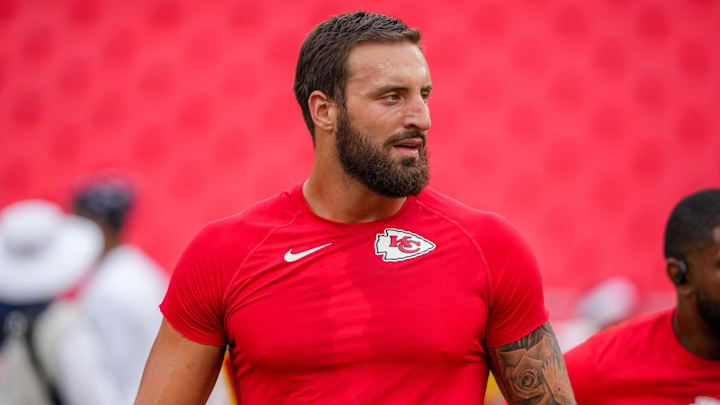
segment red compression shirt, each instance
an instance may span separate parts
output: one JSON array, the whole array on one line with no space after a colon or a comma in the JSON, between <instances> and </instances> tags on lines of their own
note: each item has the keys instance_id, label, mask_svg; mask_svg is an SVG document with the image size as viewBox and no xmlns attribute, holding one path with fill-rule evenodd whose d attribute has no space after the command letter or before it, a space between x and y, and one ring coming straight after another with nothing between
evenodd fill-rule
<instances>
[{"instance_id":1,"label":"red compression shirt","mask_svg":"<svg viewBox=\"0 0 720 405\"><path fill-rule=\"evenodd\" d=\"M172 326L188 339L210 345L229 345L233 379L240 404L349 403L386 404L482 404L488 374L487 349L516 341L547 321L537 264L528 246L507 222L495 214L474 210L430 189L408 199L397 214L378 221L350 224L333 222L315 215L309 208L299 187L260 203L238 215L212 223L205 227L186 249L173 274L161 311Z\"/></svg>"}]
</instances>

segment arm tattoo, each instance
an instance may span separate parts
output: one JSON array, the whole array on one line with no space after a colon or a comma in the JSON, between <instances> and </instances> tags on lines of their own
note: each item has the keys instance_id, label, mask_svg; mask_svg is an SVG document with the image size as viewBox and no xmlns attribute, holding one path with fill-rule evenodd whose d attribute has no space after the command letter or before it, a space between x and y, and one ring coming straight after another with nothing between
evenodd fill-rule
<instances>
[{"instance_id":1,"label":"arm tattoo","mask_svg":"<svg viewBox=\"0 0 720 405\"><path fill-rule=\"evenodd\" d=\"M500 347L489 349L490 365L500 388L510 405L519 404L536 405L561 405L576 404L561 352L549 322L547 322L517 341Z\"/></svg>"}]
</instances>

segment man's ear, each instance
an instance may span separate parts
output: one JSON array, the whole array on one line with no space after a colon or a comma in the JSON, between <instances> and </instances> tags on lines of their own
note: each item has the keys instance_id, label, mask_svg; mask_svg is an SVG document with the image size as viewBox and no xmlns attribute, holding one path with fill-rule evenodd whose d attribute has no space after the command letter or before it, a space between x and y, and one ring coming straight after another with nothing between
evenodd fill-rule
<instances>
[{"instance_id":1,"label":"man's ear","mask_svg":"<svg viewBox=\"0 0 720 405\"><path fill-rule=\"evenodd\" d=\"M309 110L311 114L315 128L332 133L335 127L337 111L337 106L334 101L321 91L315 90L310 95L308 101Z\"/></svg>"},{"instance_id":2,"label":"man's ear","mask_svg":"<svg viewBox=\"0 0 720 405\"><path fill-rule=\"evenodd\" d=\"M666 259L666 271L667 275L671 281L676 287L678 294L685 294L689 293L691 289L690 285L687 281L687 270L685 270L685 274L680 274L684 272L680 269L685 266L677 259L672 257Z\"/></svg>"}]
</instances>

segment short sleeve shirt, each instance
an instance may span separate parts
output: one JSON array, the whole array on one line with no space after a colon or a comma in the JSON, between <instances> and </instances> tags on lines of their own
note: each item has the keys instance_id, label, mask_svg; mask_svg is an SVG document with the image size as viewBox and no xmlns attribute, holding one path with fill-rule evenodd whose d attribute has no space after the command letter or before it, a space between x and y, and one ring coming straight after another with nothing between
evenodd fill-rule
<instances>
[{"instance_id":1,"label":"short sleeve shirt","mask_svg":"<svg viewBox=\"0 0 720 405\"><path fill-rule=\"evenodd\" d=\"M683 404L707 404L720 403L720 362L696 356L683 347L674 332L672 325L673 310L666 310L661 312L640 317L602 331L565 354L565 361L578 404L591 405L626 405L651 404L658 405Z\"/></svg>"},{"instance_id":2,"label":"short sleeve shirt","mask_svg":"<svg viewBox=\"0 0 720 405\"><path fill-rule=\"evenodd\" d=\"M211 223L202 230L185 251L173 274L168 292L161 308L168 322L186 338L202 344L229 346L233 380L240 404L336 403L409 404L482 404L488 374L487 349L516 341L547 321L538 267L530 248L508 222L498 215L472 209L429 188L407 200L395 215L377 221L349 224L330 221L312 213L299 187L258 204L236 216Z\"/></svg>"}]
</instances>

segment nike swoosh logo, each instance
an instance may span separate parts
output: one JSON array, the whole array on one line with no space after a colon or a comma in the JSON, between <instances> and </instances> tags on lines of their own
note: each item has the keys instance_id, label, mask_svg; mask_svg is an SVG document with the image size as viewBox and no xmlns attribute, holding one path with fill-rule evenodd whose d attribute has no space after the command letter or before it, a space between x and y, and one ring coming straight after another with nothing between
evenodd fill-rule
<instances>
[{"instance_id":1,"label":"nike swoosh logo","mask_svg":"<svg viewBox=\"0 0 720 405\"><path fill-rule=\"evenodd\" d=\"M331 245L331 243L327 243L327 244L316 247L302 252L296 253L292 253L292 249L288 250L283 259L287 262L293 262L303 258L319 250Z\"/></svg>"}]
</instances>

